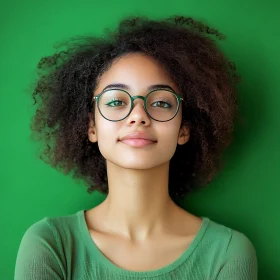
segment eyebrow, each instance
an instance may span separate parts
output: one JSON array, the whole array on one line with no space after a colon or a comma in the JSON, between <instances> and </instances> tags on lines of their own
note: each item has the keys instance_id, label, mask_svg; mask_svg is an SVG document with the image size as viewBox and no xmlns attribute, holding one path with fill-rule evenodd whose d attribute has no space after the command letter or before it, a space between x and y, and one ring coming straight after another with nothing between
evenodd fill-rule
<instances>
[{"instance_id":1,"label":"eyebrow","mask_svg":"<svg viewBox=\"0 0 280 280\"><path fill-rule=\"evenodd\" d=\"M102 91L102 92L106 90L107 89L111 89L116 88L125 90L130 91L130 87L127 85L121 83L118 83L114 84L110 84L105 87ZM170 86L166 84L156 84L148 87L147 90L150 91L158 89L168 89L173 91L174 92L176 91Z\"/></svg>"}]
</instances>

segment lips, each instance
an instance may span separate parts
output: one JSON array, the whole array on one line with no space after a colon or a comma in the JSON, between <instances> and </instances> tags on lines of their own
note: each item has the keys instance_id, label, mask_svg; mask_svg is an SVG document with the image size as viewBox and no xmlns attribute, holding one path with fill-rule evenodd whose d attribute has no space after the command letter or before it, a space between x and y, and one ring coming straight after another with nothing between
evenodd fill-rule
<instances>
[{"instance_id":1,"label":"lips","mask_svg":"<svg viewBox=\"0 0 280 280\"><path fill-rule=\"evenodd\" d=\"M148 134L144 132L134 132L130 133L119 139L122 141L122 140L133 139L142 139L149 140L153 142L156 142L156 140Z\"/></svg>"},{"instance_id":2,"label":"lips","mask_svg":"<svg viewBox=\"0 0 280 280\"><path fill-rule=\"evenodd\" d=\"M134 132L130 133L119 139L121 140L118 140L124 144L135 147L141 147L153 144L157 142L155 138L144 132Z\"/></svg>"}]
</instances>

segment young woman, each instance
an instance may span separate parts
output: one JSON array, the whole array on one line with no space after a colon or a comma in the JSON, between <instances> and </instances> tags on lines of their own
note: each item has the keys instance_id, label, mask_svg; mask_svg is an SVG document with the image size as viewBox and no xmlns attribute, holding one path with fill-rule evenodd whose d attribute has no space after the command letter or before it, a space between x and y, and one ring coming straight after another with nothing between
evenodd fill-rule
<instances>
[{"instance_id":1,"label":"young woman","mask_svg":"<svg viewBox=\"0 0 280 280\"><path fill-rule=\"evenodd\" d=\"M221 154L230 142L237 114L236 87L239 77L234 67L218 49L211 35L221 36L218 32L191 18L175 16L165 20L156 21L145 18L128 19L121 21L118 29L101 38L81 37L70 42L65 51L42 59L38 67L42 70L33 95L35 104L40 97L40 105L33 120L33 129L47 144L42 159L66 173L73 171L75 178L83 178L88 185L88 191L98 190L107 195L106 199L96 207L66 216L45 218L32 225L23 236L16 261L15 279L35 280L76 279L185 279L197 280L208 279L257 279L257 258L253 244L244 234L213 221L209 218L196 216L179 207L175 200L210 182L221 166Z\"/></svg>"}]
</instances>

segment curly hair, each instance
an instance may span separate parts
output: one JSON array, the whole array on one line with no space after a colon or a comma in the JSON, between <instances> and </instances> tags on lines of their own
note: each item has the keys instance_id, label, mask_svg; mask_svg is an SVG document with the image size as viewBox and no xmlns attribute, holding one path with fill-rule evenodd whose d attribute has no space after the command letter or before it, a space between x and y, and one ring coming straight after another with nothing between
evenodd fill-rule
<instances>
[{"instance_id":1,"label":"curly hair","mask_svg":"<svg viewBox=\"0 0 280 280\"><path fill-rule=\"evenodd\" d=\"M237 85L240 80L234 63L229 61L218 47L212 35L222 40L225 36L201 22L190 17L178 16L173 16L163 20L154 20L143 17L130 17L123 19L115 30L105 30L103 36L77 36L61 43L57 52L50 56L41 58L37 67L37 76L32 96L38 106L31 122L32 135L37 139L44 142L44 148L39 158L65 174L72 172L73 179L81 179L86 183L88 193L97 190L104 194L108 194L108 182L106 168L106 160L102 157L97 144L89 141L88 136L88 124L94 110L91 105L92 94L102 75L112 64L114 60L130 53L140 52L154 58L168 71L178 88L185 101L182 111L182 125L187 124L190 129L190 140L184 145L178 146L170 162L169 177L169 194L173 199L182 198L188 193L208 184L222 167L222 153L231 142L235 121L238 117L237 94Z\"/></svg>"}]
</instances>

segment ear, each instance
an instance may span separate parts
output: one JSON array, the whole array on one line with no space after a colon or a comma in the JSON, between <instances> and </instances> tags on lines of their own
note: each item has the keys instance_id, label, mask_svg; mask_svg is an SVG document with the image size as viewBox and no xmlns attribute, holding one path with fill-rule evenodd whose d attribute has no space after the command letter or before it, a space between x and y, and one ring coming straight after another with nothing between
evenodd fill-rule
<instances>
[{"instance_id":1,"label":"ear","mask_svg":"<svg viewBox=\"0 0 280 280\"><path fill-rule=\"evenodd\" d=\"M93 143L97 142L97 132L96 127L94 123L92 113L89 112L88 114L89 118L88 136L89 141Z\"/></svg>"},{"instance_id":2,"label":"ear","mask_svg":"<svg viewBox=\"0 0 280 280\"><path fill-rule=\"evenodd\" d=\"M178 139L178 143L179 145L183 145L188 142L188 141L190 137L190 130L187 124L183 124L180 129Z\"/></svg>"}]
</instances>

